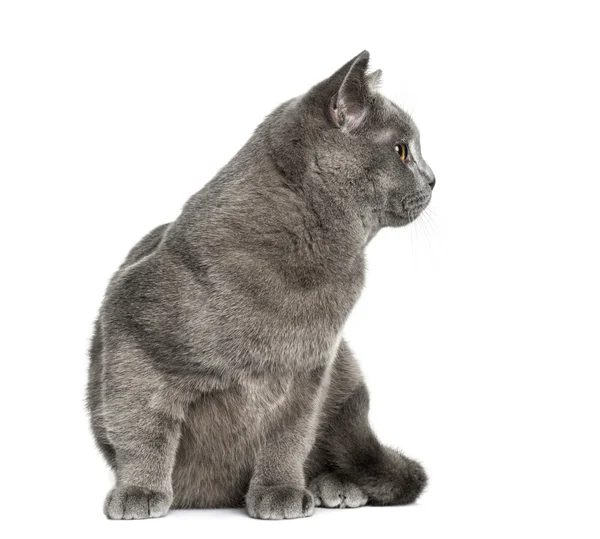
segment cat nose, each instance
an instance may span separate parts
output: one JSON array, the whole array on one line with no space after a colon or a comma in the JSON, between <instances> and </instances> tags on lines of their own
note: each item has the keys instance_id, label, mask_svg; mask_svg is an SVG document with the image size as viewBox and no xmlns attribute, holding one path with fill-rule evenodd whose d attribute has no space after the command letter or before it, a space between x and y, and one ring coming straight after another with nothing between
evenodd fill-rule
<instances>
[{"instance_id":1,"label":"cat nose","mask_svg":"<svg viewBox=\"0 0 600 539\"><path fill-rule=\"evenodd\" d=\"M433 190L434 187L436 182L435 176L432 175L428 180L428 183L431 189Z\"/></svg>"}]
</instances>

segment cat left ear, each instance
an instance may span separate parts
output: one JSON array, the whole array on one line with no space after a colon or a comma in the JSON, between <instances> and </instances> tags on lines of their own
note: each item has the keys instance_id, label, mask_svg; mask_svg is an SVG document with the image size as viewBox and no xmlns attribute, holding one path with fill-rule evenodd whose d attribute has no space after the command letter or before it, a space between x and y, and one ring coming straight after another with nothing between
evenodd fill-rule
<instances>
[{"instance_id":1,"label":"cat left ear","mask_svg":"<svg viewBox=\"0 0 600 539\"><path fill-rule=\"evenodd\" d=\"M369 53L365 50L348 63L340 70L343 77L342 81L337 91L333 96L330 103L330 114L333 121L338 127L344 127L350 130L354 129L360 125L366 116L368 105L368 100L370 88L370 83L366 74L369 60Z\"/></svg>"},{"instance_id":2,"label":"cat left ear","mask_svg":"<svg viewBox=\"0 0 600 539\"><path fill-rule=\"evenodd\" d=\"M381 84L382 75L382 71L379 69L366 76L368 86L371 92L376 92Z\"/></svg>"}]
</instances>

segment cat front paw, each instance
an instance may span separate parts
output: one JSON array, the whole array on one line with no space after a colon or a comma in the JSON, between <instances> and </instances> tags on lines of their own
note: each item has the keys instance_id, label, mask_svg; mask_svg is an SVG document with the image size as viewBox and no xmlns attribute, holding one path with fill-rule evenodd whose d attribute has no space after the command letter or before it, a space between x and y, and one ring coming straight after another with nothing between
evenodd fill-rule
<instances>
[{"instance_id":1,"label":"cat front paw","mask_svg":"<svg viewBox=\"0 0 600 539\"><path fill-rule=\"evenodd\" d=\"M172 495L155 491L140 487L134 486L126 486L124 487L116 487L110 491L106 499L104 507L104 512L107 518L115 520L126 520L155 518L164 516L168 511L172 502Z\"/></svg>"},{"instance_id":2,"label":"cat front paw","mask_svg":"<svg viewBox=\"0 0 600 539\"><path fill-rule=\"evenodd\" d=\"M352 483L344 480L333 474L323 474L312 480L309 486L309 490L313 493L315 500L315 505L331 508L354 508L366 505L368 499L365 493L358 487Z\"/></svg>"},{"instance_id":3,"label":"cat front paw","mask_svg":"<svg viewBox=\"0 0 600 539\"><path fill-rule=\"evenodd\" d=\"M253 518L273 520L290 519L311 516L314 512L314 500L310 491L306 489L302 489L288 486L252 486L246 497L246 506L249 516Z\"/></svg>"}]
</instances>

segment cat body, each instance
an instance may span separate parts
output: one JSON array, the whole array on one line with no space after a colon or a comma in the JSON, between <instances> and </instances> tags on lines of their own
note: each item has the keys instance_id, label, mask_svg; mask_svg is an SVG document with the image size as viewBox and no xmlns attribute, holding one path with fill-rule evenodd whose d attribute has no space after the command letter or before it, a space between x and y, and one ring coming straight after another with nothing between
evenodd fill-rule
<instances>
[{"instance_id":1,"label":"cat body","mask_svg":"<svg viewBox=\"0 0 600 539\"><path fill-rule=\"evenodd\" d=\"M418 133L409 117L375 90L377 73L368 75L366 51L303 96L282 104L259 126L250 140L210 183L188 201L178 219L149 233L133 249L110 282L97 323L91 350L88 402L97 443L116 474L116 485L106 498L105 513L113 520L162 516L172 507L233 507L245 505L251 517L270 519L291 518L311 515L315 505L336 506L412 503L427 481L422 466L378 442L368 425L368 394L358 366L342 337L344 324L362 289L364 278L364 248L382 226L400 226L413 220L429 201L434 180L419 151ZM397 149L410 152L410 160L402 158Z\"/></svg>"}]
</instances>

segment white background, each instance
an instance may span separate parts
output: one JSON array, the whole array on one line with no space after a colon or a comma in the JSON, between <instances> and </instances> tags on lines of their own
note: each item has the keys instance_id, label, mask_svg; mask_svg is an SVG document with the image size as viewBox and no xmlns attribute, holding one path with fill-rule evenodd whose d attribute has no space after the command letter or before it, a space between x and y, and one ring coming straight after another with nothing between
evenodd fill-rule
<instances>
[{"instance_id":1,"label":"white background","mask_svg":"<svg viewBox=\"0 0 600 539\"><path fill-rule=\"evenodd\" d=\"M599 224L599 149L598 19L593 2L272 2L21 2L0 3L0 115L2 374L2 468L0 529L13 529L8 536L127 537L215 536L280 537L385 535L395 537L598 537L599 467L598 421ZM421 129L423 152L438 178L429 215L408 228L382 231L368 248L369 269L366 288L345 332L361 362L372 393L372 421L382 440L423 461L430 475L430 487L414 507L318 510L311 519L272 523L250 520L242 510L177 511L158 521L108 522L102 514L102 502L113 480L92 442L83 405L88 339L106 283L131 246L152 227L176 218L183 203L222 167L272 108L324 78L366 47L371 53L372 67L384 69L383 92L411 112Z\"/></svg>"}]
</instances>

